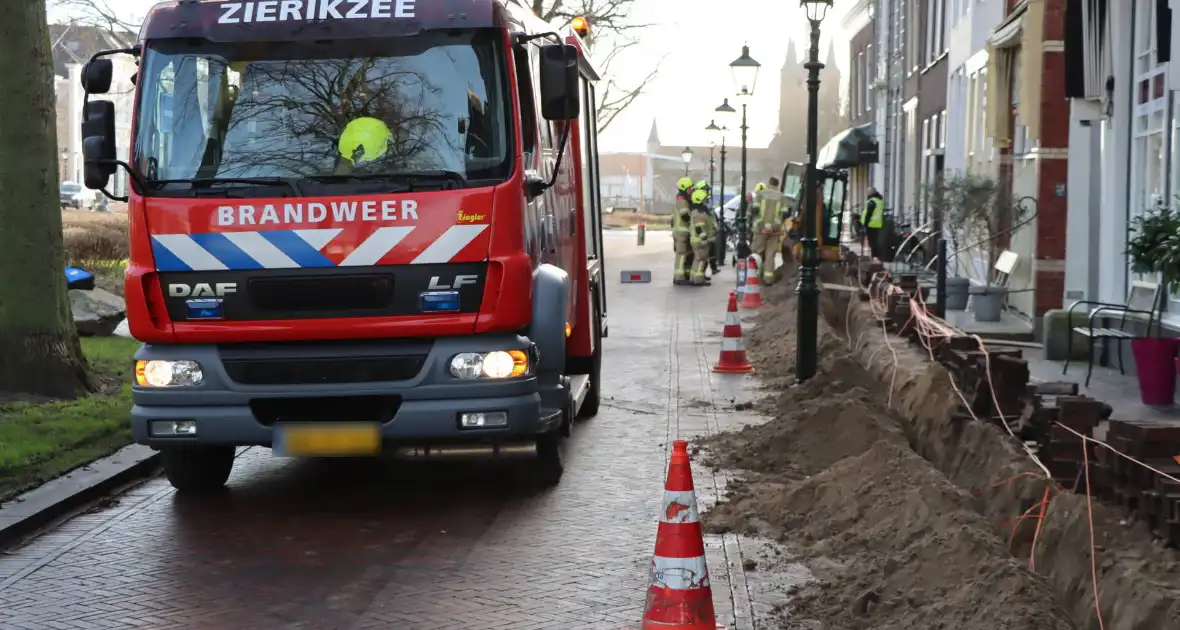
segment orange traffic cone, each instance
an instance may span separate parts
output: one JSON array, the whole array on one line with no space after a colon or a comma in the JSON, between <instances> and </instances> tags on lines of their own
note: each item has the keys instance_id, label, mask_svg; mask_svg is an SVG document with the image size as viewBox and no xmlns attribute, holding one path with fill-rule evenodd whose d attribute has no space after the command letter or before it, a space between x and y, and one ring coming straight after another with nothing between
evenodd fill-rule
<instances>
[{"instance_id":1,"label":"orange traffic cone","mask_svg":"<svg viewBox=\"0 0 1180 630\"><path fill-rule=\"evenodd\" d=\"M714 372L737 374L754 372L754 368L749 362L745 352L736 292L731 292L730 294L721 343L720 361L712 368Z\"/></svg>"},{"instance_id":2,"label":"orange traffic cone","mask_svg":"<svg viewBox=\"0 0 1180 630\"><path fill-rule=\"evenodd\" d=\"M745 309L755 309L762 306L758 268L758 264L756 260L751 257L747 272L747 279L743 298L741 302L741 307Z\"/></svg>"},{"instance_id":3,"label":"orange traffic cone","mask_svg":"<svg viewBox=\"0 0 1180 630\"><path fill-rule=\"evenodd\" d=\"M669 464L665 490L643 619L643 630L713 630L726 627L717 623L704 551L704 545L687 450L687 442L678 440L673 443L673 451Z\"/></svg>"}]
</instances>

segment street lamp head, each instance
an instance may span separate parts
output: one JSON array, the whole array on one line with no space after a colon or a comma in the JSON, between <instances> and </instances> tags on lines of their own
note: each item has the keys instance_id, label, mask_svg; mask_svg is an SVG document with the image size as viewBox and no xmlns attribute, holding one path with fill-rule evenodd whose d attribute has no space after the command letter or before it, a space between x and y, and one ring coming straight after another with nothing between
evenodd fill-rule
<instances>
[{"instance_id":1,"label":"street lamp head","mask_svg":"<svg viewBox=\"0 0 1180 630\"><path fill-rule=\"evenodd\" d=\"M832 6L834 0L800 0L801 7L803 7L810 22L816 25L823 21L828 11Z\"/></svg>"},{"instance_id":2,"label":"street lamp head","mask_svg":"<svg viewBox=\"0 0 1180 630\"><path fill-rule=\"evenodd\" d=\"M748 98L753 96L756 82L761 64L750 56L748 46L743 46L741 56L730 64L735 86L735 92L739 98Z\"/></svg>"},{"instance_id":3,"label":"street lamp head","mask_svg":"<svg viewBox=\"0 0 1180 630\"><path fill-rule=\"evenodd\" d=\"M711 145L715 146L718 140L722 138L723 134L723 128L716 125L715 121L711 120L709 124L705 129L708 133L711 141Z\"/></svg>"},{"instance_id":4,"label":"street lamp head","mask_svg":"<svg viewBox=\"0 0 1180 630\"><path fill-rule=\"evenodd\" d=\"M720 130L720 135L724 136L725 132L730 128L729 122L736 111L728 102L728 98L725 98L722 104L715 109L716 119L721 121Z\"/></svg>"},{"instance_id":5,"label":"street lamp head","mask_svg":"<svg viewBox=\"0 0 1180 630\"><path fill-rule=\"evenodd\" d=\"M685 147L681 153L681 157L684 164L686 165L690 163L693 157L693 153L689 147Z\"/></svg>"}]
</instances>

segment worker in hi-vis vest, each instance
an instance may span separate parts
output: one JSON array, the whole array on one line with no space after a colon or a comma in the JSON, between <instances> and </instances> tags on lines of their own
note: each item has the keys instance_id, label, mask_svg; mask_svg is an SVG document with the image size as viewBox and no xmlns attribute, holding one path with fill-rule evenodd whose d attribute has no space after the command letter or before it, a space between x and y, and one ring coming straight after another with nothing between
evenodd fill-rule
<instances>
[{"instance_id":1,"label":"worker in hi-vis vest","mask_svg":"<svg viewBox=\"0 0 1180 630\"><path fill-rule=\"evenodd\" d=\"M682 177L677 184L678 190L675 203L675 208L672 219L673 238L675 257L674 284L687 284L689 280L688 256L691 252L690 237L690 197L693 191L693 180L688 177Z\"/></svg>"},{"instance_id":2,"label":"worker in hi-vis vest","mask_svg":"<svg viewBox=\"0 0 1180 630\"><path fill-rule=\"evenodd\" d=\"M758 184L754 194L754 211L752 225L752 250L762 259L762 284L767 285L773 284L777 256L782 246L782 224L780 220L780 210L785 197L778 187L780 183L776 177L770 177L768 185Z\"/></svg>"},{"instance_id":3,"label":"worker in hi-vis vest","mask_svg":"<svg viewBox=\"0 0 1180 630\"><path fill-rule=\"evenodd\" d=\"M715 233L715 219L707 206L708 193L702 189L692 191L691 198L691 221L690 242L693 254L693 260L691 281L693 285L705 285L711 283L710 276L707 272L709 268L710 254L714 243Z\"/></svg>"},{"instance_id":4,"label":"worker in hi-vis vest","mask_svg":"<svg viewBox=\"0 0 1180 630\"><path fill-rule=\"evenodd\" d=\"M874 187L868 187L867 192L867 198L862 218L863 223L869 244L872 257L880 261L885 261L885 248L883 231L884 225L884 215L885 205L882 197Z\"/></svg>"}]
</instances>

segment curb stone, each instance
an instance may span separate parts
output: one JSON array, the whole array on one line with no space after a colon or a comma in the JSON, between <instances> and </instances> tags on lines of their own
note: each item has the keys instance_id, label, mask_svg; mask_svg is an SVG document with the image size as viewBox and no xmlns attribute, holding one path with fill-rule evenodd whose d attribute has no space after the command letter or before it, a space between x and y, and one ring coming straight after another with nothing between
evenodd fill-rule
<instances>
[{"instance_id":1,"label":"curb stone","mask_svg":"<svg viewBox=\"0 0 1180 630\"><path fill-rule=\"evenodd\" d=\"M146 446L135 444L123 448L111 455L92 462L0 504L0 550L62 516L110 493L125 484L154 476L159 470L159 452Z\"/></svg>"}]
</instances>

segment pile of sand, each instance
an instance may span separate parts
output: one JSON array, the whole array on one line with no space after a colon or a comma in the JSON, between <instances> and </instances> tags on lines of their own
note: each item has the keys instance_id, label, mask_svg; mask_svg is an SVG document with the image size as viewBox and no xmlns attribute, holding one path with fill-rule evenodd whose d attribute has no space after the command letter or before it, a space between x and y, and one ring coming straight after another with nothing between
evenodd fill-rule
<instances>
[{"instance_id":1,"label":"pile of sand","mask_svg":"<svg viewBox=\"0 0 1180 630\"><path fill-rule=\"evenodd\" d=\"M885 406L887 398L866 370L853 360L845 343L821 322L820 374L801 387L785 389L759 404L772 421L713 437L705 443L709 462L716 467L743 470L742 478L730 485L727 497L704 517L710 531L756 534L780 541L786 549L782 562L800 562L812 568L820 582L802 589L781 612L780 628L835 628L927 630L1066 630L1072 627L1047 583L1014 560L988 522L973 508L972 499L910 448L903 421ZM784 282L765 292L768 303L748 337L750 354L761 375L781 379L792 374L794 359L794 297Z\"/></svg>"}]
</instances>

